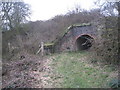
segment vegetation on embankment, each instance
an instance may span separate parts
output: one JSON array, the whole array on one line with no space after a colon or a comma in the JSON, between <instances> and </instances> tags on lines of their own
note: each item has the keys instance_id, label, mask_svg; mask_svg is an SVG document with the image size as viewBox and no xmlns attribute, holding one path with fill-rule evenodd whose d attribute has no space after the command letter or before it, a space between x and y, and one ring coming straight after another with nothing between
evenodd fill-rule
<instances>
[{"instance_id":1,"label":"vegetation on embankment","mask_svg":"<svg viewBox=\"0 0 120 90\"><path fill-rule=\"evenodd\" d=\"M118 21L117 22L118 18L113 16L109 16L111 17L106 17L102 19L104 20L101 20L101 26L98 26L100 30L98 30L99 32L98 31L99 35L97 36L96 37L96 42L93 49L94 57L99 56L102 60L102 61L106 63L119 65L119 56L118 58L119 54L119 46L118 44L120 43L119 40L118 23L117 25ZM105 27L104 28L102 27L105 23ZM105 22L102 22L103 21Z\"/></svg>"},{"instance_id":2,"label":"vegetation on embankment","mask_svg":"<svg viewBox=\"0 0 120 90\"><path fill-rule=\"evenodd\" d=\"M94 60L94 58L89 58L89 52L70 52L66 53L56 54L52 56L52 60L50 66L52 67L53 71L54 78L51 74L51 76L52 80L56 82L56 83L53 84L54 87L71 88L105 88L109 87L109 83L112 79L117 77L117 72L114 67L113 67L109 65L103 65L102 63L100 64L99 60Z\"/></svg>"}]
</instances>

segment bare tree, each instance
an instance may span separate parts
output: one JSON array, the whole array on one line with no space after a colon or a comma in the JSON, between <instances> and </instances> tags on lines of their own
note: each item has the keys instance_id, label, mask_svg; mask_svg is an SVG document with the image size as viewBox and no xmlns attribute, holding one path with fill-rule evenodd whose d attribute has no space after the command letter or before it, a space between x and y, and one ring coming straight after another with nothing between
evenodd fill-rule
<instances>
[{"instance_id":1,"label":"bare tree","mask_svg":"<svg viewBox=\"0 0 120 90\"><path fill-rule=\"evenodd\" d=\"M97 0L95 3L95 5L99 6L100 9L102 14L109 16L116 16L119 12L118 7L118 3L120 2L110 2L106 0Z\"/></svg>"},{"instance_id":2,"label":"bare tree","mask_svg":"<svg viewBox=\"0 0 120 90\"><path fill-rule=\"evenodd\" d=\"M23 24L27 18L28 16L29 18L30 13L30 9L29 5L24 3L25 2L2 2L0 5L0 13L2 20L2 28L6 30L11 30L17 27L18 28L22 22Z\"/></svg>"}]
</instances>

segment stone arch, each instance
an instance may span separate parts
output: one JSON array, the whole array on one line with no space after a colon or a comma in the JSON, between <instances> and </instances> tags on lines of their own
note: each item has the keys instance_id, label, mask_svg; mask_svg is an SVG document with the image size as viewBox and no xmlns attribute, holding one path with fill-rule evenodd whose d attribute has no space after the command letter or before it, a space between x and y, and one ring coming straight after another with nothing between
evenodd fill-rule
<instances>
[{"instance_id":1,"label":"stone arch","mask_svg":"<svg viewBox=\"0 0 120 90\"><path fill-rule=\"evenodd\" d=\"M90 36L92 35L86 34L81 34L83 35L79 35L76 39L75 41L76 49L77 50L86 50L90 49L90 46L91 48L94 42L94 37Z\"/></svg>"}]
</instances>

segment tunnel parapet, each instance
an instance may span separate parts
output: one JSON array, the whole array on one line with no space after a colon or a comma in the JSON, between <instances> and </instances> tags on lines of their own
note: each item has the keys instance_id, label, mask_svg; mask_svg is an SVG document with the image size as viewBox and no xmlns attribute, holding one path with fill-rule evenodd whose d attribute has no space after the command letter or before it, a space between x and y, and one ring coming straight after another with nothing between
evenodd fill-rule
<instances>
[{"instance_id":1,"label":"tunnel parapet","mask_svg":"<svg viewBox=\"0 0 120 90\"><path fill-rule=\"evenodd\" d=\"M77 24L78 25L73 25L69 26L67 30L63 35L61 38L57 43L55 47L57 51L73 51L80 50L89 49L92 45L93 43L90 41L94 41L95 38L97 34L97 30L96 26L91 23L84 23L79 25ZM88 45L89 47L86 46Z\"/></svg>"}]
</instances>

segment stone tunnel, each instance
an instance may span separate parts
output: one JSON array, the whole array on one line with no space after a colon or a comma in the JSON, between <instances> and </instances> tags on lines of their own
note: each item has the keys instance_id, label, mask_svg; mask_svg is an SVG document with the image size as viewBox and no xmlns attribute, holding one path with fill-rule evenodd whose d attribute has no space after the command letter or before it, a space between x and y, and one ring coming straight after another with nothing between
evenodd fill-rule
<instances>
[{"instance_id":1,"label":"stone tunnel","mask_svg":"<svg viewBox=\"0 0 120 90\"><path fill-rule=\"evenodd\" d=\"M77 44L75 44L77 49L78 50L80 51L81 50L86 50L90 48L90 46L91 48L94 41L94 38L89 35L83 34L85 35L81 35L77 38L75 43Z\"/></svg>"},{"instance_id":2,"label":"stone tunnel","mask_svg":"<svg viewBox=\"0 0 120 90\"><path fill-rule=\"evenodd\" d=\"M83 23L85 24L79 25L73 25L69 27L68 28L65 33L59 41L59 43L58 41L55 47L57 51L75 51L86 50L90 49L93 45L95 41L95 37L97 34L97 29L95 25L88 23L90 24Z\"/></svg>"}]
</instances>

